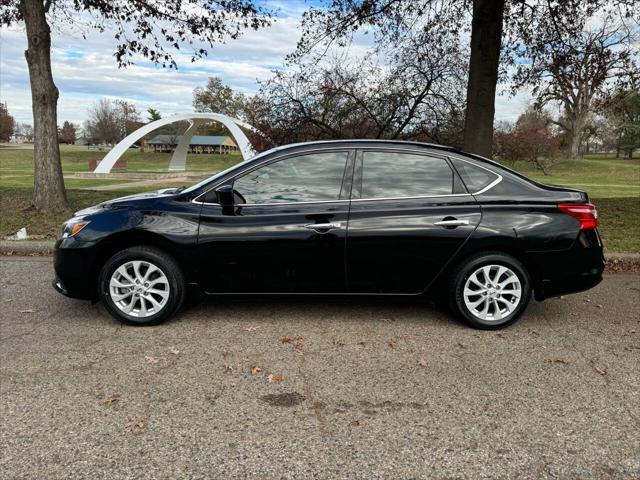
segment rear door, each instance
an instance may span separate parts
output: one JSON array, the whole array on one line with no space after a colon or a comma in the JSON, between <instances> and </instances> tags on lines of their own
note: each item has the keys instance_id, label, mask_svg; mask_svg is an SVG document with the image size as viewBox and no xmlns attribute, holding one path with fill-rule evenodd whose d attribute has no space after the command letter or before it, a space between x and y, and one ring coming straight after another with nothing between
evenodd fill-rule
<instances>
[{"instance_id":1,"label":"rear door","mask_svg":"<svg viewBox=\"0 0 640 480\"><path fill-rule=\"evenodd\" d=\"M430 283L463 244L480 222L481 212L474 198L468 193L446 157L438 154L421 150L363 149L357 152L347 243L347 271L348 291L355 293L382 293L413 294L423 292Z\"/></svg>"},{"instance_id":2,"label":"rear door","mask_svg":"<svg viewBox=\"0 0 640 480\"><path fill-rule=\"evenodd\" d=\"M201 266L201 283L208 293L344 293L346 289L344 257L348 216L350 183L353 170L353 161L347 148L296 154L278 158L244 172L223 183L233 187L235 202L234 208L224 208L216 203L203 204L200 220L198 255Z\"/></svg>"}]
</instances>

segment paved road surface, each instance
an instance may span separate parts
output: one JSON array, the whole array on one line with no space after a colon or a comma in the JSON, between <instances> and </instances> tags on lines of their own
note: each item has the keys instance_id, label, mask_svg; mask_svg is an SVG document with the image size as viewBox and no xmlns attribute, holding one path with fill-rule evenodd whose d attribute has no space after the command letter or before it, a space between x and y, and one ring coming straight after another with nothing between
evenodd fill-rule
<instances>
[{"instance_id":1,"label":"paved road surface","mask_svg":"<svg viewBox=\"0 0 640 480\"><path fill-rule=\"evenodd\" d=\"M1 258L0 372L1 376L0 479L119 478L364 478L640 478L640 276L611 275L593 291L532 305L522 322L502 332L478 332L459 325L431 306L406 302L268 299L215 301L186 311L170 324L152 328L122 328L99 306L58 296L49 286L52 273L49 259Z\"/></svg>"}]
</instances>

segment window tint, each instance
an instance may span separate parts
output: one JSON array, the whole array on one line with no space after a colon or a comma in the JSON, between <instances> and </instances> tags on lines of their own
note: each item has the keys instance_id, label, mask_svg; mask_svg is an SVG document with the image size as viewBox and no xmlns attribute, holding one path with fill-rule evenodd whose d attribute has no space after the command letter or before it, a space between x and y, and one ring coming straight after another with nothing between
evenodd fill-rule
<instances>
[{"instance_id":1,"label":"window tint","mask_svg":"<svg viewBox=\"0 0 640 480\"><path fill-rule=\"evenodd\" d=\"M476 193L484 188L497 179L497 175L487 170L475 165L456 159L452 159L453 163L464 182L470 193Z\"/></svg>"},{"instance_id":2,"label":"window tint","mask_svg":"<svg viewBox=\"0 0 640 480\"><path fill-rule=\"evenodd\" d=\"M453 172L445 160L418 154L387 152L374 152L366 151L363 156L362 187L361 198L388 198L452 194L454 179Z\"/></svg>"},{"instance_id":3,"label":"window tint","mask_svg":"<svg viewBox=\"0 0 640 480\"><path fill-rule=\"evenodd\" d=\"M339 196L348 152L328 152L288 158L257 169L235 180L234 189L248 203L284 203L337 200Z\"/></svg>"}]
</instances>

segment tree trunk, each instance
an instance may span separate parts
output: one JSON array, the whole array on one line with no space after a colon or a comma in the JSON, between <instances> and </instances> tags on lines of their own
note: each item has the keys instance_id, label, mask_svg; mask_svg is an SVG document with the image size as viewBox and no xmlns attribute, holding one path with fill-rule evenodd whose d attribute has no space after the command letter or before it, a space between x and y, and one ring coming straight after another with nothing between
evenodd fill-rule
<instances>
[{"instance_id":1,"label":"tree trunk","mask_svg":"<svg viewBox=\"0 0 640 480\"><path fill-rule=\"evenodd\" d=\"M492 155L493 127L495 108L495 97L502 37L504 6L504 0L473 0L473 11L470 60L464 133L464 150L487 157Z\"/></svg>"},{"instance_id":2,"label":"tree trunk","mask_svg":"<svg viewBox=\"0 0 640 480\"><path fill-rule=\"evenodd\" d=\"M51 42L50 29L46 19L46 11L42 0L20 0L20 8L25 22L28 44L28 48L25 53L30 77L34 126L34 181L33 204L40 211L61 211L68 208L57 139L57 110L58 90L53 81L50 56Z\"/></svg>"}]
</instances>

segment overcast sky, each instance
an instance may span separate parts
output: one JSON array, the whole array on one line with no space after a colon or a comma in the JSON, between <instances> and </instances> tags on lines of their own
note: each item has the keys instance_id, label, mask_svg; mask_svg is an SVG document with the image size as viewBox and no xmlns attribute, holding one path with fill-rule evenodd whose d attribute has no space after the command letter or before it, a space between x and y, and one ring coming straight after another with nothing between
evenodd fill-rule
<instances>
[{"instance_id":1,"label":"overcast sky","mask_svg":"<svg viewBox=\"0 0 640 480\"><path fill-rule=\"evenodd\" d=\"M223 82L242 92L253 93L258 89L258 81L268 79L272 69L282 67L284 57L294 49L300 34L299 23L301 12L309 6L302 0L263 0L265 6L279 9L278 16L273 26L257 31L247 31L241 38L213 47L206 59L191 63L188 55L178 53L174 56L178 64L178 70L164 69L143 61L124 69L118 69L113 54L116 44L112 33L91 31L85 41L79 31L53 31L52 62L54 80L60 91L58 114L60 124L65 120L81 123L85 120L88 107L102 97L119 98L133 102L143 113L149 106L158 109L164 116L192 111L192 92L195 87L204 85L209 76L219 76ZM8 110L18 122L32 123L31 102L27 65L24 56L26 40L23 28L3 29L0 34L0 100L7 103ZM527 95L519 95L514 98L501 94L496 101L496 120L515 120L529 99Z\"/></svg>"}]
</instances>

